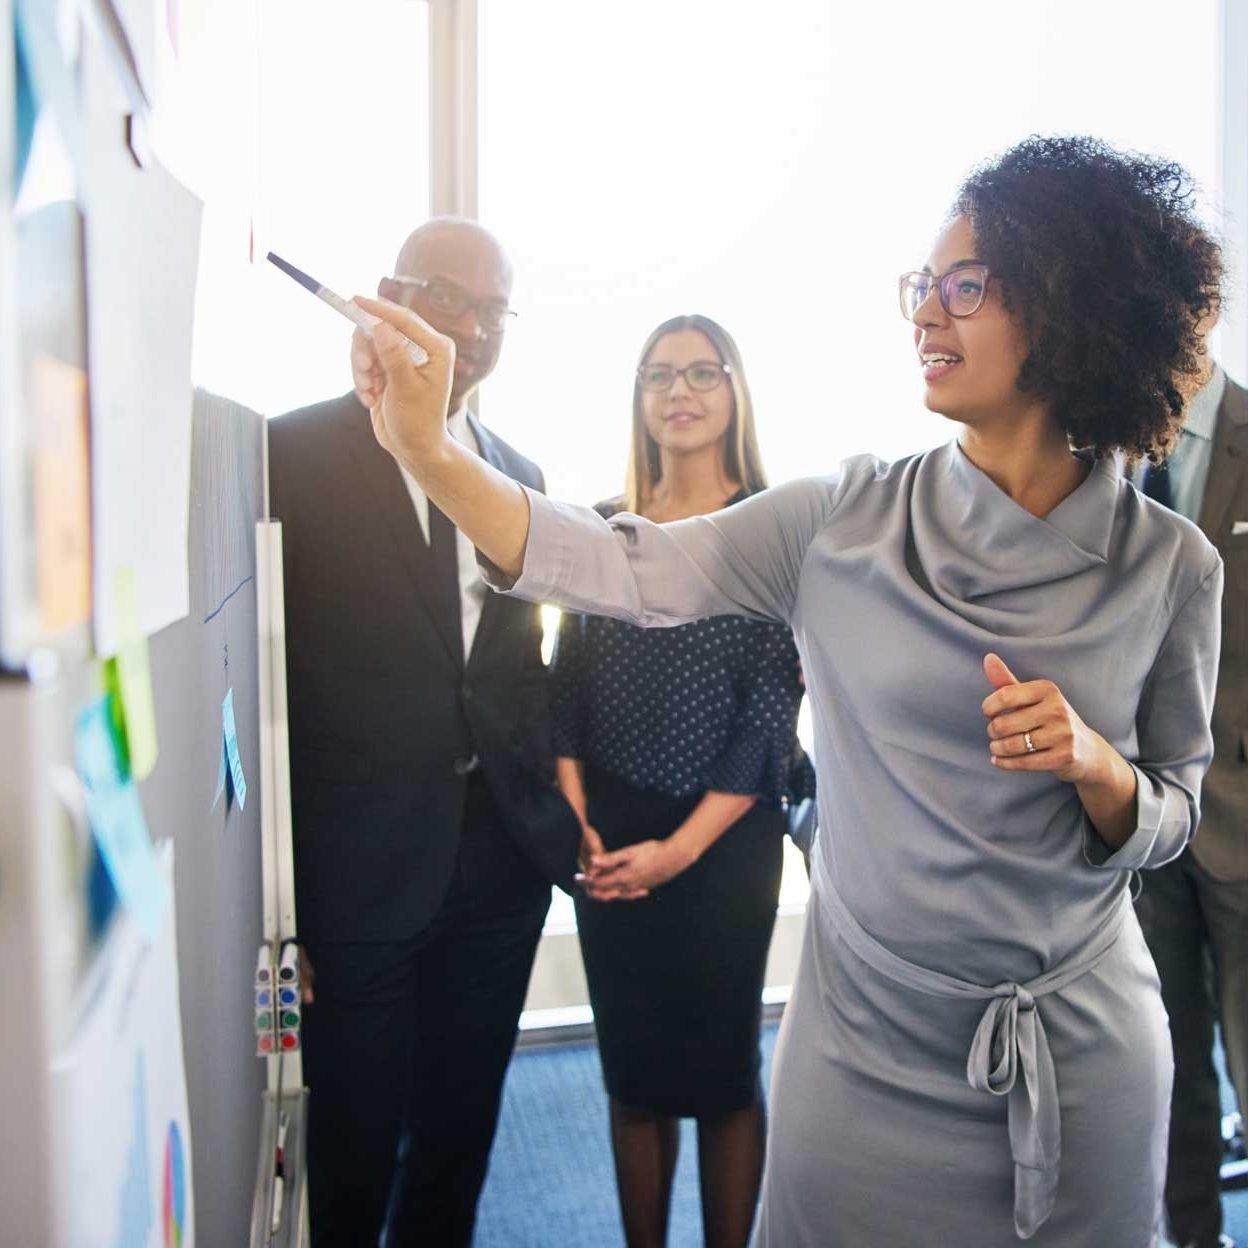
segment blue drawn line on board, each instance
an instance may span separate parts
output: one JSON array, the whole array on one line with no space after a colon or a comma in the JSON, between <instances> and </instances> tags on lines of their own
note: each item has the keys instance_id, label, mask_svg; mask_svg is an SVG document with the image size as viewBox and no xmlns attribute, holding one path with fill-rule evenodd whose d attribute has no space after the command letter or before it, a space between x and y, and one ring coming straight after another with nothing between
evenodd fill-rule
<instances>
[{"instance_id":1,"label":"blue drawn line on board","mask_svg":"<svg viewBox=\"0 0 1248 1248\"><path fill-rule=\"evenodd\" d=\"M230 600L234 596L250 582L254 579L254 575L249 575L234 588L210 614L205 617L202 622L206 624L219 614Z\"/></svg>"}]
</instances>

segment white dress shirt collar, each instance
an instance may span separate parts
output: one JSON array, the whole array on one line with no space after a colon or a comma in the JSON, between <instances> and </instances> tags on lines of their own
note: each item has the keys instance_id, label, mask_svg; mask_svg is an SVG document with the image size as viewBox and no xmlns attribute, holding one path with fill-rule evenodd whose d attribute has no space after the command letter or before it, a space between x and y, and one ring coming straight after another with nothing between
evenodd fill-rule
<instances>
[{"instance_id":1,"label":"white dress shirt collar","mask_svg":"<svg viewBox=\"0 0 1248 1248\"><path fill-rule=\"evenodd\" d=\"M462 532L456 531L456 546L463 631L462 638L465 663L470 653L489 589L479 574L475 548ZM407 470L400 465L401 474L417 515L425 542L429 541L429 501L423 490ZM447 418L447 427L452 437L474 453L479 453L479 446L469 423L467 405L462 405Z\"/></svg>"},{"instance_id":2,"label":"white dress shirt collar","mask_svg":"<svg viewBox=\"0 0 1248 1248\"><path fill-rule=\"evenodd\" d=\"M448 430L454 439L476 451L475 440L472 435L468 419L467 403L463 404L447 417L447 424Z\"/></svg>"}]
</instances>

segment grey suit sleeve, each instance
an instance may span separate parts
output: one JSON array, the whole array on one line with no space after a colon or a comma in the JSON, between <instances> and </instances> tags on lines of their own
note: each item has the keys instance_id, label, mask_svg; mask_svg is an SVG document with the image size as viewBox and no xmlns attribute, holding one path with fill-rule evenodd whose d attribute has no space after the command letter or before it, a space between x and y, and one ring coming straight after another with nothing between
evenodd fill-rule
<instances>
[{"instance_id":1,"label":"grey suit sleeve","mask_svg":"<svg viewBox=\"0 0 1248 1248\"><path fill-rule=\"evenodd\" d=\"M1095 867L1128 870L1161 866L1178 855L1197 830L1201 782L1213 757L1213 740L1210 726L1218 666L1223 569L1220 559L1177 612L1144 687L1136 722L1140 756L1132 765L1137 777L1137 827L1125 843L1112 853L1085 818L1084 858Z\"/></svg>"},{"instance_id":2,"label":"grey suit sleeve","mask_svg":"<svg viewBox=\"0 0 1248 1248\"><path fill-rule=\"evenodd\" d=\"M619 513L607 521L589 508L553 502L529 490L530 528L522 576L512 585L494 568L483 564L483 576L493 586L529 600L551 602L574 611L610 616L643 626L667 626L715 615L737 614L770 621L790 622L801 566L811 539L828 520L838 492L836 478L803 480L766 490L714 515L659 526L630 513Z\"/></svg>"}]
</instances>

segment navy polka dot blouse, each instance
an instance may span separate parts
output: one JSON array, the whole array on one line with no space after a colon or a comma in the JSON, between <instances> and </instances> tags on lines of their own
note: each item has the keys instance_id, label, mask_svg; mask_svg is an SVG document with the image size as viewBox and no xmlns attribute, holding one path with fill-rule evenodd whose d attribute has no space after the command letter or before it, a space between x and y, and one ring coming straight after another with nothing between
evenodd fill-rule
<instances>
[{"instance_id":1,"label":"navy polka dot blouse","mask_svg":"<svg viewBox=\"0 0 1248 1248\"><path fill-rule=\"evenodd\" d=\"M634 785L679 798L708 790L758 795L760 802L773 807L814 795L814 773L796 738L796 720L803 692L798 654L788 628L734 616L716 617L674 627L646 629L607 618L564 613L552 664L555 753L597 765ZM601 504L597 509L606 516L620 509L619 504Z\"/></svg>"}]
</instances>

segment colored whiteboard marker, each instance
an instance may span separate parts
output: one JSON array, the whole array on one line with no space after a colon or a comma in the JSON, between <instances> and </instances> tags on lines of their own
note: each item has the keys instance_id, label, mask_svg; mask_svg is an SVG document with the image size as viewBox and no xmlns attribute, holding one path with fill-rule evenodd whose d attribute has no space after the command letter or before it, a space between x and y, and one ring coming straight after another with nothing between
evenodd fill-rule
<instances>
[{"instance_id":1,"label":"colored whiteboard marker","mask_svg":"<svg viewBox=\"0 0 1248 1248\"><path fill-rule=\"evenodd\" d=\"M276 1234L280 1227L282 1215L285 1179L284 1167L285 1144L289 1120L288 1112L283 1111L279 1118L279 1127L275 1153L275 1171L273 1209L270 1227L271 1234Z\"/></svg>"},{"instance_id":2,"label":"colored whiteboard marker","mask_svg":"<svg viewBox=\"0 0 1248 1248\"><path fill-rule=\"evenodd\" d=\"M373 330L382 321L352 302L343 298L271 251L266 255L269 261L332 308L353 322L371 339ZM409 355L416 366L421 367L428 363L428 353L420 346L408 339L407 346Z\"/></svg>"},{"instance_id":3,"label":"colored whiteboard marker","mask_svg":"<svg viewBox=\"0 0 1248 1248\"><path fill-rule=\"evenodd\" d=\"M284 1177L280 1174L274 1178L273 1210L270 1227L270 1233L274 1235L279 1231L281 1224L284 1199Z\"/></svg>"},{"instance_id":4,"label":"colored whiteboard marker","mask_svg":"<svg viewBox=\"0 0 1248 1248\"><path fill-rule=\"evenodd\" d=\"M284 984L297 982L299 973L298 958L298 945L292 941L288 941L282 947L278 976L280 982Z\"/></svg>"},{"instance_id":5,"label":"colored whiteboard marker","mask_svg":"<svg viewBox=\"0 0 1248 1248\"><path fill-rule=\"evenodd\" d=\"M259 949L255 979L257 985L267 984L271 982L272 974L272 950L269 944L263 943Z\"/></svg>"}]
</instances>

